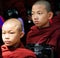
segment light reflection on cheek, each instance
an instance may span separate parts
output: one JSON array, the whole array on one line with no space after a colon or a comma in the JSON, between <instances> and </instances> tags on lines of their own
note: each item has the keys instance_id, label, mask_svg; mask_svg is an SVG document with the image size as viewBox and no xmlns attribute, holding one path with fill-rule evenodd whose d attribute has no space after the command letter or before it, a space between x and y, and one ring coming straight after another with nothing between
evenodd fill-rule
<instances>
[{"instance_id":1,"label":"light reflection on cheek","mask_svg":"<svg viewBox=\"0 0 60 58\"><path fill-rule=\"evenodd\" d=\"M5 37L2 33L2 38L4 38Z\"/></svg>"},{"instance_id":2,"label":"light reflection on cheek","mask_svg":"<svg viewBox=\"0 0 60 58\"><path fill-rule=\"evenodd\" d=\"M2 40L5 40L5 36L3 34L2 36Z\"/></svg>"}]
</instances>

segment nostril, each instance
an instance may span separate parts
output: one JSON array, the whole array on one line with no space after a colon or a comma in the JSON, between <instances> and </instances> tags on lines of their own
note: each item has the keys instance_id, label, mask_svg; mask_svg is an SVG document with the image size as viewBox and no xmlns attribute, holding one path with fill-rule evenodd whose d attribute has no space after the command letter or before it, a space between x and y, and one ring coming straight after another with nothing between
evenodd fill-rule
<instances>
[{"instance_id":1,"label":"nostril","mask_svg":"<svg viewBox=\"0 0 60 58\"><path fill-rule=\"evenodd\" d=\"M7 35L5 35L5 39L9 39L9 36Z\"/></svg>"},{"instance_id":2,"label":"nostril","mask_svg":"<svg viewBox=\"0 0 60 58\"><path fill-rule=\"evenodd\" d=\"M34 20L38 20L38 18L34 18Z\"/></svg>"},{"instance_id":3,"label":"nostril","mask_svg":"<svg viewBox=\"0 0 60 58\"><path fill-rule=\"evenodd\" d=\"M34 20L37 20L35 17Z\"/></svg>"},{"instance_id":4,"label":"nostril","mask_svg":"<svg viewBox=\"0 0 60 58\"><path fill-rule=\"evenodd\" d=\"M6 38L4 39L8 39L10 38Z\"/></svg>"}]
</instances>

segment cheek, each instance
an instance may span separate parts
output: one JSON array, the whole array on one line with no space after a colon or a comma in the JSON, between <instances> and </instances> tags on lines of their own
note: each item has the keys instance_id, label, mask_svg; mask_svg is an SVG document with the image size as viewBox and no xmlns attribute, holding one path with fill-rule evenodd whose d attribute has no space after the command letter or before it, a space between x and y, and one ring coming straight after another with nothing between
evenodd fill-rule
<instances>
[{"instance_id":1,"label":"cheek","mask_svg":"<svg viewBox=\"0 0 60 58\"><path fill-rule=\"evenodd\" d=\"M2 40L6 39L5 38L5 35L2 35Z\"/></svg>"},{"instance_id":2,"label":"cheek","mask_svg":"<svg viewBox=\"0 0 60 58\"><path fill-rule=\"evenodd\" d=\"M17 35L11 35L10 38L13 39L17 38Z\"/></svg>"},{"instance_id":3,"label":"cheek","mask_svg":"<svg viewBox=\"0 0 60 58\"><path fill-rule=\"evenodd\" d=\"M14 39L19 39L21 37L18 35L14 35L10 37L11 39L16 40Z\"/></svg>"},{"instance_id":4,"label":"cheek","mask_svg":"<svg viewBox=\"0 0 60 58\"><path fill-rule=\"evenodd\" d=\"M44 15L39 16L40 19L44 19L48 16Z\"/></svg>"},{"instance_id":5,"label":"cheek","mask_svg":"<svg viewBox=\"0 0 60 58\"><path fill-rule=\"evenodd\" d=\"M43 16L39 16L39 19L42 21L46 21L48 18L48 16L46 15L41 15Z\"/></svg>"},{"instance_id":6,"label":"cheek","mask_svg":"<svg viewBox=\"0 0 60 58\"><path fill-rule=\"evenodd\" d=\"M33 19L32 15L31 18Z\"/></svg>"},{"instance_id":7,"label":"cheek","mask_svg":"<svg viewBox=\"0 0 60 58\"><path fill-rule=\"evenodd\" d=\"M16 37L12 37L11 40L13 43L16 43L20 41L20 40L19 36L14 36Z\"/></svg>"},{"instance_id":8,"label":"cheek","mask_svg":"<svg viewBox=\"0 0 60 58\"><path fill-rule=\"evenodd\" d=\"M5 36L3 34L2 36L2 40L4 43L5 40Z\"/></svg>"},{"instance_id":9,"label":"cheek","mask_svg":"<svg viewBox=\"0 0 60 58\"><path fill-rule=\"evenodd\" d=\"M5 35L2 35L2 39L4 36Z\"/></svg>"},{"instance_id":10,"label":"cheek","mask_svg":"<svg viewBox=\"0 0 60 58\"><path fill-rule=\"evenodd\" d=\"M10 41L14 43L15 42L17 41L17 38L13 36L11 38L10 36Z\"/></svg>"}]
</instances>

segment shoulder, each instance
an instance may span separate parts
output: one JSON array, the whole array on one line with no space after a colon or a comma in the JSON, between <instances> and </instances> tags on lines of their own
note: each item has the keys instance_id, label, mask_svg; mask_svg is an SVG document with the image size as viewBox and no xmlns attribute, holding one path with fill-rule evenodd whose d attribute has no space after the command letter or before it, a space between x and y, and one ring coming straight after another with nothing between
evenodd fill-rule
<instances>
[{"instance_id":1,"label":"shoulder","mask_svg":"<svg viewBox=\"0 0 60 58\"><path fill-rule=\"evenodd\" d=\"M31 33L33 33L39 30L38 29L35 25L31 27L29 33L28 31L27 35Z\"/></svg>"},{"instance_id":2,"label":"shoulder","mask_svg":"<svg viewBox=\"0 0 60 58\"><path fill-rule=\"evenodd\" d=\"M34 52L31 51L31 50L24 48L23 48L16 49L19 51L16 51L24 54L28 53L26 54L28 55L29 54L33 54L34 56Z\"/></svg>"},{"instance_id":3,"label":"shoulder","mask_svg":"<svg viewBox=\"0 0 60 58\"><path fill-rule=\"evenodd\" d=\"M14 52L13 53L13 54L19 56L20 58L20 56L28 58L31 57L32 58L36 58L36 55L34 54L35 53L30 50L23 48L19 48Z\"/></svg>"}]
</instances>

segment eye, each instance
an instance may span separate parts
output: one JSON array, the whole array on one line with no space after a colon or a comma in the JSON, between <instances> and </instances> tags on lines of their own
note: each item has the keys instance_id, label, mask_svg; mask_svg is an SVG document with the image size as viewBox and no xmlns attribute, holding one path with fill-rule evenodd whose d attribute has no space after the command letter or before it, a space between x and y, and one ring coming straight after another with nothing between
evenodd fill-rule
<instances>
[{"instance_id":1,"label":"eye","mask_svg":"<svg viewBox=\"0 0 60 58\"><path fill-rule=\"evenodd\" d=\"M33 13L30 14L33 15Z\"/></svg>"},{"instance_id":2,"label":"eye","mask_svg":"<svg viewBox=\"0 0 60 58\"><path fill-rule=\"evenodd\" d=\"M16 32L9 32L10 34L14 34Z\"/></svg>"},{"instance_id":3,"label":"eye","mask_svg":"<svg viewBox=\"0 0 60 58\"><path fill-rule=\"evenodd\" d=\"M35 13L32 11L31 14L32 15Z\"/></svg>"},{"instance_id":4,"label":"eye","mask_svg":"<svg viewBox=\"0 0 60 58\"><path fill-rule=\"evenodd\" d=\"M42 12L38 12L39 15L44 13L42 13Z\"/></svg>"},{"instance_id":5,"label":"eye","mask_svg":"<svg viewBox=\"0 0 60 58\"><path fill-rule=\"evenodd\" d=\"M2 32L2 34L5 34L5 32Z\"/></svg>"},{"instance_id":6,"label":"eye","mask_svg":"<svg viewBox=\"0 0 60 58\"><path fill-rule=\"evenodd\" d=\"M3 32L2 30L2 34L5 34L4 30Z\"/></svg>"}]
</instances>

